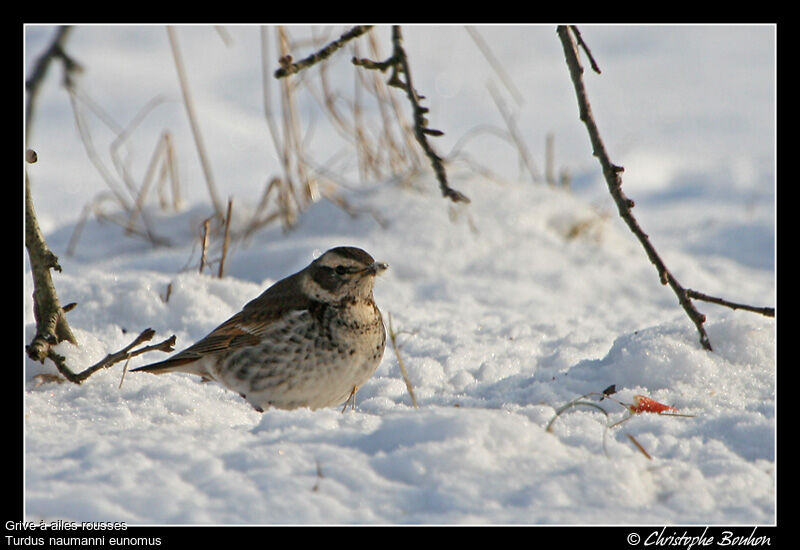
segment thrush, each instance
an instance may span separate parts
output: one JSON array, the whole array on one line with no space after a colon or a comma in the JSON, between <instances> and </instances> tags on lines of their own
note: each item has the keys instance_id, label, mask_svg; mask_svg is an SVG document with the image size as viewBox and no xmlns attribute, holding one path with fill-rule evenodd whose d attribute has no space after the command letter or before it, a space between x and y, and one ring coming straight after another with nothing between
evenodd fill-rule
<instances>
[{"instance_id":1,"label":"thrush","mask_svg":"<svg viewBox=\"0 0 800 550\"><path fill-rule=\"evenodd\" d=\"M372 376L383 357L386 335L381 314L373 298L374 278L388 267L385 263L377 262L366 252L356 247L338 247L327 251L304 269L277 282L198 342L166 360L133 369L156 374L186 372L214 381L239 394L260 412L269 407L288 409L303 407L315 409L354 402L356 390Z\"/></svg>"}]
</instances>

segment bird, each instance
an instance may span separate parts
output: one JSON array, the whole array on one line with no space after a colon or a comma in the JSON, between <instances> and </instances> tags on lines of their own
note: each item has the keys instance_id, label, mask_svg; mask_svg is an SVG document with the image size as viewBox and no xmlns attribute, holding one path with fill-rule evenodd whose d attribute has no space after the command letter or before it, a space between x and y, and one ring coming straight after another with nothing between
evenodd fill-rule
<instances>
[{"instance_id":1,"label":"bird","mask_svg":"<svg viewBox=\"0 0 800 550\"><path fill-rule=\"evenodd\" d=\"M237 393L261 413L267 408L294 409L303 407L318 409L344 404L343 413L349 404L354 408L356 391L371 377L382 360L386 341L386 333L381 313L374 300L373 289L376 276L388 268L386 263L376 261L364 250L351 246L340 246L328 250L300 271L275 283L199 341L165 360L130 370L158 374L182 372L200 376L205 381L213 381Z\"/></svg>"}]
</instances>

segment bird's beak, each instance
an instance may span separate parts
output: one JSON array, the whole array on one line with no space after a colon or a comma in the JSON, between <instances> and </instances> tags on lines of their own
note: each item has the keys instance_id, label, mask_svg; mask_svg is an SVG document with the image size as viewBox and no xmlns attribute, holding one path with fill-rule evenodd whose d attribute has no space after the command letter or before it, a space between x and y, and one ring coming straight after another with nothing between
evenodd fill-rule
<instances>
[{"instance_id":1,"label":"bird's beak","mask_svg":"<svg viewBox=\"0 0 800 550\"><path fill-rule=\"evenodd\" d=\"M366 268L366 272L370 274L377 275L379 274L388 268L388 264L381 262L375 262Z\"/></svg>"}]
</instances>

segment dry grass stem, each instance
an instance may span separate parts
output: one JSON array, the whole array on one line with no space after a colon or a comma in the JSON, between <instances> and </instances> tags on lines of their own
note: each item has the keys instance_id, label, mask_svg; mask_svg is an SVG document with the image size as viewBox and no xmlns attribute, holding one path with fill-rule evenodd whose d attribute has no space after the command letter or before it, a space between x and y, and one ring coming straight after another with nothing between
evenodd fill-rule
<instances>
[{"instance_id":1,"label":"dry grass stem","mask_svg":"<svg viewBox=\"0 0 800 550\"><path fill-rule=\"evenodd\" d=\"M349 405L351 409L351 412L355 411L356 403L356 397L357 391L359 387L358 386L354 386L348 398L345 402L341 412L344 415Z\"/></svg>"},{"instance_id":2,"label":"dry grass stem","mask_svg":"<svg viewBox=\"0 0 800 550\"><path fill-rule=\"evenodd\" d=\"M635 438L634 436L628 433L625 434L628 438L634 445L647 459L652 460L652 457L644 448Z\"/></svg>"},{"instance_id":3,"label":"dry grass stem","mask_svg":"<svg viewBox=\"0 0 800 550\"><path fill-rule=\"evenodd\" d=\"M99 220L109 220L123 228L128 235L140 236L155 246L169 244L167 239L156 234L142 208L144 199L157 164L164 155L172 155L170 146L164 152L163 137L159 139L145 178L139 190L120 151L135 129L153 108L164 101L163 97L159 96L151 100L140 110L126 127L119 125L94 101L77 87L74 79L69 79L67 89L76 126L87 156L108 187L110 193L100 193L85 207L80 221L73 231L67 253L73 254L88 213L94 212ZM85 118L85 108L89 111L116 135L109 148L109 152L116 177L105 165L94 145L88 122ZM111 197L123 213L116 215L104 214L99 205ZM137 219L141 219L141 228L136 225ZM173 189L177 184L176 178L173 177ZM174 165L169 168L174 175Z\"/></svg>"},{"instance_id":4,"label":"dry grass stem","mask_svg":"<svg viewBox=\"0 0 800 550\"><path fill-rule=\"evenodd\" d=\"M303 207L319 199L319 195L315 181L308 175L304 161L303 139L300 129L296 103L295 85L290 78L282 79L282 94L283 118L285 127L284 134L287 158L293 158L293 167L297 174L297 179L302 188L302 203L295 195L293 199ZM288 55L289 47L289 41L284 27L278 27L279 43L282 54ZM294 195L294 187L291 191Z\"/></svg>"},{"instance_id":5,"label":"dry grass stem","mask_svg":"<svg viewBox=\"0 0 800 550\"><path fill-rule=\"evenodd\" d=\"M204 268L207 263L207 253L208 249L209 239L210 226L211 218L208 218L203 221L203 229L201 245L201 256L200 260L199 273L202 273Z\"/></svg>"},{"instance_id":6,"label":"dry grass stem","mask_svg":"<svg viewBox=\"0 0 800 550\"><path fill-rule=\"evenodd\" d=\"M509 92L517 105L522 105L524 101L522 95L517 88L501 63L493 53L491 49L475 27L466 24L465 29L473 40L478 48L486 59L492 69L500 79L503 84Z\"/></svg>"},{"instance_id":7,"label":"dry grass stem","mask_svg":"<svg viewBox=\"0 0 800 550\"><path fill-rule=\"evenodd\" d=\"M131 204L123 191L114 177L102 161L96 149L83 113L82 105L86 105L91 107L93 103L87 100L83 94L70 85L67 89L74 118L77 131L85 150L87 157L93 165L120 206L123 211L131 211ZM93 109L98 118L108 125L111 121L106 120L96 109Z\"/></svg>"},{"instance_id":8,"label":"dry grass stem","mask_svg":"<svg viewBox=\"0 0 800 550\"><path fill-rule=\"evenodd\" d=\"M529 174L533 183L540 183L542 178L536 166L518 129L514 118L507 108L505 104L493 84L490 81L487 86L497 108L507 127L509 135L517 149L520 161L524 166Z\"/></svg>"},{"instance_id":9,"label":"dry grass stem","mask_svg":"<svg viewBox=\"0 0 800 550\"><path fill-rule=\"evenodd\" d=\"M159 139L156 146L147 168L133 207L130 212L127 227L127 232L133 232L137 216L140 215L144 207L146 197L155 178L157 171L160 165L162 177L168 173L174 178L174 168L172 165L171 143L168 132L164 132ZM176 186L173 182L173 198Z\"/></svg>"},{"instance_id":10,"label":"dry grass stem","mask_svg":"<svg viewBox=\"0 0 800 550\"><path fill-rule=\"evenodd\" d=\"M171 205L173 211L179 211L182 207L182 201L178 176L176 157L171 132L165 131L163 135L164 145L165 143L164 159L161 165L161 169L158 182L159 198L162 209L166 209L169 204L165 197L166 194L163 183L169 179L172 200Z\"/></svg>"},{"instance_id":11,"label":"dry grass stem","mask_svg":"<svg viewBox=\"0 0 800 550\"><path fill-rule=\"evenodd\" d=\"M545 137L545 167L544 174L545 182L550 185L555 185L554 166L554 135L550 132L548 132Z\"/></svg>"},{"instance_id":12,"label":"dry grass stem","mask_svg":"<svg viewBox=\"0 0 800 550\"><path fill-rule=\"evenodd\" d=\"M401 356L399 352L399 348L397 342L397 334L394 330L392 323L392 317L390 312L388 316L390 341L398 363L401 373L409 394L414 408L418 408L417 402L410 379Z\"/></svg>"},{"instance_id":13,"label":"dry grass stem","mask_svg":"<svg viewBox=\"0 0 800 550\"><path fill-rule=\"evenodd\" d=\"M183 98L196 148L204 175L212 204L218 216L222 217L223 208L218 196L215 182L195 111L192 96L179 47L177 36L174 27L167 25L167 32Z\"/></svg>"},{"instance_id":14,"label":"dry grass stem","mask_svg":"<svg viewBox=\"0 0 800 550\"><path fill-rule=\"evenodd\" d=\"M224 273L225 263L230 243L230 229L232 217L232 207L233 201L229 198L224 227L224 235L222 253L219 266L218 277L223 279Z\"/></svg>"}]
</instances>

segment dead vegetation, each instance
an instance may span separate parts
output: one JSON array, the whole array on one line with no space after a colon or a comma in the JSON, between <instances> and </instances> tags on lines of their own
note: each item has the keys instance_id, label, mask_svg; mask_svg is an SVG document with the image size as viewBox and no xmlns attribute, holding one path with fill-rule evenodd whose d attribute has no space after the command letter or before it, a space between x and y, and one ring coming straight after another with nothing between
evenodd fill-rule
<instances>
[{"instance_id":1,"label":"dead vegetation","mask_svg":"<svg viewBox=\"0 0 800 550\"><path fill-rule=\"evenodd\" d=\"M445 165L461 166L487 179L503 181L484 161L465 151L475 136L494 135L514 149L532 182L568 186L568 172L562 168L557 182L553 160L554 135L546 135L543 171L538 168L535 156L516 128L516 115L505 103L495 85L488 84L504 127L482 125L467 132L445 156L436 152L428 139L444 133L428 126L428 111L410 79L411 62L403 49L400 28L393 26L388 57L377 30L367 26L352 27L333 40L333 27L311 28L311 39L293 38L294 28L260 27L263 116L278 163L275 172L262 174L265 182L252 207L239 211L251 217L232 226L213 169L213 157L219 152L207 150L202 128L203 112L198 112L181 45L180 28L165 28L186 114L213 215L200 220L192 232L197 237L199 253L193 265L201 271L208 266L209 243L222 241L227 231L228 243L250 238L261 229L278 223L284 232L291 231L300 216L313 202L328 200L352 216L367 215L384 226L382 213L354 205L345 196L351 166L355 164L358 183L392 181L407 187L422 170L433 168L443 195L456 203L469 200L449 185ZM84 208L65 252L71 256L78 249L86 222L90 217L122 227L126 235L144 240L157 247L175 244L167 231L156 228L149 213L154 207L167 214L183 209L182 189L188 183L180 179L174 133L168 126L161 129L140 179L133 176L138 171L129 165L131 141L144 120L167 99L162 95L152 98L126 123L117 122L80 84L80 66L75 60L64 66L64 83L84 150L105 187ZM313 129L300 115L298 105L310 98L342 140L327 159L315 159L306 147ZM500 85L518 102L521 95L478 31L470 27L466 29L481 53L488 60ZM334 86L329 62L341 50L348 50L354 67L352 90ZM104 152L90 129L98 124L114 136ZM227 45L235 39L221 26L208 39L222 39ZM312 51L298 62L292 62L293 51Z\"/></svg>"},{"instance_id":2,"label":"dead vegetation","mask_svg":"<svg viewBox=\"0 0 800 550\"><path fill-rule=\"evenodd\" d=\"M221 278L234 243L276 223L286 232L293 230L303 212L316 201L328 200L353 216L368 214L382 224L381 214L352 205L341 191L347 184L347 163L355 161L359 182L395 181L407 184L422 170L433 169L442 195L456 205L470 200L451 186L446 168L458 163L488 179L501 181L485 163L466 152L467 143L478 135L493 135L515 149L521 170L532 183L569 187L569 171L555 167L555 136L546 134L542 170L517 125L517 118L494 83L487 84L503 126L483 125L466 132L446 156L436 151L431 140L444 134L429 125L430 112L412 80L412 61L404 50L401 26L391 27L389 54L372 27L354 26L332 40L330 28L312 30L310 43L293 38L287 27L260 27L263 114L278 164L273 172L261 174L265 186L250 212L250 218L233 224L234 198L228 197L226 209L212 166L214 155L223 153L206 149L201 123L203 115L194 104L191 81L180 45L180 29L166 29L184 107L213 212L195 229L200 249L196 264L201 272L215 262ZM160 95L147 101L127 124L120 124L79 84L82 65L70 56L65 43L71 28L60 26L27 83L26 127L31 128L38 86L52 61L61 61L65 86L84 151L105 186L84 208L67 248L67 255L75 252L89 216L121 226L126 234L157 246L173 245L169 235L153 223L150 204L167 213L183 208L176 147L171 129L163 127L154 142L141 178L135 178L129 151L131 139L141 125L165 99ZM670 286L698 330L703 348L712 349L703 326L705 319L691 300L702 300L772 316L775 308L742 305L682 287L664 264L631 213L633 202L621 192L621 167L612 164L605 151L586 96L578 52L582 49L596 73L600 70L576 26L557 27L576 92L580 112L619 213L642 244L664 284ZM28 214L26 238L35 279L37 334L28 349L33 359L42 361L55 343L74 340L49 277L49 269L59 269L57 259L47 248L35 223L30 186L26 178L26 207ZM325 161L313 158L306 146L312 129L302 118L298 103L311 97L343 141ZM334 87L327 62L341 50L349 50L354 75L350 94ZM466 29L495 72L497 82L518 103L521 95L476 28ZM112 133L105 158L91 130L90 117ZM569 231L567 239L586 231L594 219ZM219 257L210 258L208 252L213 241L222 248ZM216 33L225 43L233 39L222 27ZM311 51L298 62L292 60L295 51Z\"/></svg>"}]
</instances>

